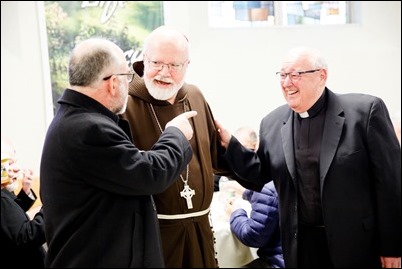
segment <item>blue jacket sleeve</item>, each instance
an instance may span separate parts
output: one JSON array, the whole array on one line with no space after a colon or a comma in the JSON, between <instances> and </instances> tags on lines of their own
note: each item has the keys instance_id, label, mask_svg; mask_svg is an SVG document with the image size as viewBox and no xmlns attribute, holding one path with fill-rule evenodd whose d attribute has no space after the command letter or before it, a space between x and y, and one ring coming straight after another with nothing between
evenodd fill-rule
<instances>
[{"instance_id":1,"label":"blue jacket sleeve","mask_svg":"<svg viewBox=\"0 0 402 269\"><path fill-rule=\"evenodd\" d=\"M278 198L272 181L265 185L261 192L251 192L245 196L250 197L250 201L252 209L249 217L244 209L237 209L231 214L230 221L230 226L232 231L241 242L246 245L252 247L264 247L270 239L273 233L278 232L279 221L278 206Z\"/></svg>"}]
</instances>

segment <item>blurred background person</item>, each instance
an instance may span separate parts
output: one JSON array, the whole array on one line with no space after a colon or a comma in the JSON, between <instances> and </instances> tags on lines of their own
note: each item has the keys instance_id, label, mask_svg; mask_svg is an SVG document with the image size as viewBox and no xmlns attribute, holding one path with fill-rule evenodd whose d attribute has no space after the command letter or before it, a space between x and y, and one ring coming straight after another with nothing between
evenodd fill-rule
<instances>
[{"instance_id":1,"label":"blurred background person","mask_svg":"<svg viewBox=\"0 0 402 269\"><path fill-rule=\"evenodd\" d=\"M31 208L37 198L36 194L31 187L33 180L33 172L29 169L21 169L18 165L16 158L16 153L11 141L2 137L1 142L2 175L1 180L1 227L2 256L14 266L24 268L28 267L37 268L44 268L44 261L46 252L43 246L46 242L44 228L44 219L42 210L38 211L31 220L26 212ZM21 182L21 189L16 196L14 192L19 186Z\"/></svg>"},{"instance_id":2,"label":"blurred background person","mask_svg":"<svg viewBox=\"0 0 402 269\"><path fill-rule=\"evenodd\" d=\"M239 204L238 197L227 203L226 210L230 217L230 226L231 230L235 235L244 245L255 248L259 248L257 251L258 258L242 267L247 268L284 268L284 262L280 239L278 204L278 196L273 182L265 184L261 192L257 192L247 189L245 189L242 195L243 199L249 201L251 205L251 212L240 203ZM241 144L248 149L256 152L258 145L258 136L255 130L245 126L235 130L234 135Z\"/></svg>"},{"instance_id":3,"label":"blurred background person","mask_svg":"<svg viewBox=\"0 0 402 269\"><path fill-rule=\"evenodd\" d=\"M248 126L243 126L239 128L234 132L234 135L243 146L255 152L258 146L258 136L256 131L252 128ZM220 189L220 182L222 186L224 184L229 180L233 180L232 179L224 176L218 175L214 175L214 191L219 191ZM242 192L244 189L243 187ZM234 184L237 185L239 184Z\"/></svg>"},{"instance_id":4,"label":"blurred background person","mask_svg":"<svg viewBox=\"0 0 402 269\"><path fill-rule=\"evenodd\" d=\"M247 216L251 211L251 204L246 200L242 198L245 188L230 177L214 175L219 179L214 182L217 187L217 190L214 195L211 207L211 219L213 224L216 242L216 249L220 267L227 268L238 268L257 258L256 248L252 248L240 241L231 230L229 221L231 213L234 209L241 208L244 213L245 211ZM254 129L248 126L243 126L235 130L235 136L243 146L251 151L255 151L257 149L258 137Z\"/></svg>"}]
</instances>

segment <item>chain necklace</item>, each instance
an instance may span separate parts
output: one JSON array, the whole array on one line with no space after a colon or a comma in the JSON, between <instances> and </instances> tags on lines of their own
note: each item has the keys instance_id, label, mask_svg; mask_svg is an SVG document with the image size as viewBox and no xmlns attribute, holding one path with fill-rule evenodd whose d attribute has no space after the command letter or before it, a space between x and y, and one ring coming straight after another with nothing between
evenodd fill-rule
<instances>
[{"instance_id":1,"label":"chain necklace","mask_svg":"<svg viewBox=\"0 0 402 269\"><path fill-rule=\"evenodd\" d=\"M195 191L189 187L188 183L189 177L189 163L186 167L186 178L185 180L181 174L180 173L180 177L184 185L184 187L182 191L180 192L180 196L186 199L188 209L192 209L193 207L192 201L191 199L194 194L195 196ZM163 132L163 130L160 123L153 106L150 102L149 104L150 108L161 133ZM186 110L184 104L183 102L184 112L186 112Z\"/></svg>"}]
</instances>

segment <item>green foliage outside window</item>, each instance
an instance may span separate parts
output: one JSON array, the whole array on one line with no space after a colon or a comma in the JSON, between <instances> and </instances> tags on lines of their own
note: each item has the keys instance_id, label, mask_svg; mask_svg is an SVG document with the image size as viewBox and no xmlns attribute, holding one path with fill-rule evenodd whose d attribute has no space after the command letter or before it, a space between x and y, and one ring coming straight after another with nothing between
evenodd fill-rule
<instances>
[{"instance_id":1,"label":"green foliage outside window","mask_svg":"<svg viewBox=\"0 0 402 269\"><path fill-rule=\"evenodd\" d=\"M119 45L126 53L128 63L132 62L130 51L135 52L141 51L142 47L142 42L148 33L164 23L163 1L44 1L45 9L50 70L51 74L53 106L55 111L57 107L57 101L68 84L68 62L71 50L80 41L92 37L105 37Z\"/></svg>"}]
</instances>

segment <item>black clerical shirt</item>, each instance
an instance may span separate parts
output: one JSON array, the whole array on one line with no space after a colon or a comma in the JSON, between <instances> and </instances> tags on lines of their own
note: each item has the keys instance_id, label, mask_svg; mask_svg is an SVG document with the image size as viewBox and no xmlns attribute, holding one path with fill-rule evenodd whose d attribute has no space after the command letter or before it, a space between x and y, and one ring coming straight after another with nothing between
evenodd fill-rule
<instances>
[{"instance_id":1,"label":"black clerical shirt","mask_svg":"<svg viewBox=\"0 0 402 269\"><path fill-rule=\"evenodd\" d=\"M319 164L321 143L325 118L326 104L326 95L324 90L322 95L312 107L307 111L309 116L302 118L298 113L294 113L294 142L297 176L298 192L299 224L307 226L323 226L323 220L321 206L320 183Z\"/></svg>"}]
</instances>

